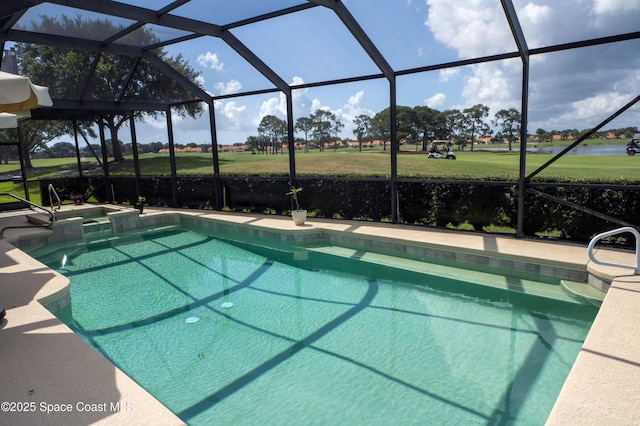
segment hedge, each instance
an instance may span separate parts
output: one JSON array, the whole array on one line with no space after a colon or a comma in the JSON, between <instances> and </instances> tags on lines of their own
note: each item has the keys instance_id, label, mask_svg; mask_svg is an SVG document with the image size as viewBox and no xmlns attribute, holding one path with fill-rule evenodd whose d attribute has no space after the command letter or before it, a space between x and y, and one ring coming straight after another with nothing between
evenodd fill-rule
<instances>
[{"instance_id":1,"label":"hedge","mask_svg":"<svg viewBox=\"0 0 640 426\"><path fill-rule=\"evenodd\" d=\"M517 228L517 184L508 182L472 182L407 179L398 181L398 212L401 223L438 227L468 223L478 230L491 226ZM223 208L234 211L259 212L287 215L292 208L291 199L285 195L289 190L289 178L281 177L190 176L176 178L177 200L174 199L171 176L142 177L139 182L140 194L146 197L148 205L210 209ZM304 189L299 195L300 205L316 217L376 221L389 220L391 216L391 183L387 178L355 178L301 177L296 184ZM542 233L560 233L561 238L577 241L589 241L595 234L611 229L617 225L528 192L525 197L524 234L530 236ZM546 182L550 186L540 190L548 194L633 224L640 213L640 192L635 185L625 185L624 181L592 182L588 183L606 183L610 188L584 186L587 182L574 181L570 183ZM133 205L137 199L135 177L111 177L108 188L103 177L84 177L85 199ZM73 192L79 192L82 187L80 178L64 177L40 181L42 200L48 199L46 186L51 182L64 200Z\"/></svg>"}]
</instances>

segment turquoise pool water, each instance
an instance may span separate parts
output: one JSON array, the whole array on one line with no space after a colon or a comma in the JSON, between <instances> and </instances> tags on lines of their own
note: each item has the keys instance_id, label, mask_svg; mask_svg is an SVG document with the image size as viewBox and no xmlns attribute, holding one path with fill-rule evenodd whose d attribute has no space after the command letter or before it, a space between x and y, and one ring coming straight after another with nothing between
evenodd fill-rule
<instances>
[{"instance_id":1,"label":"turquoise pool water","mask_svg":"<svg viewBox=\"0 0 640 426\"><path fill-rule=\"evenodd\" d=\"M397 269L363 264L357 260L313 252L305 252L227 241L185 230L152 234L123 245L93 244L89 250L65 249L44 255L41 259L71 279L72 306L56 313L84 339L190 425L327 424L405 425L418 424L504 424L543 425L595 316L595 307L533 297Z\"/></svg>"}]
</instances>

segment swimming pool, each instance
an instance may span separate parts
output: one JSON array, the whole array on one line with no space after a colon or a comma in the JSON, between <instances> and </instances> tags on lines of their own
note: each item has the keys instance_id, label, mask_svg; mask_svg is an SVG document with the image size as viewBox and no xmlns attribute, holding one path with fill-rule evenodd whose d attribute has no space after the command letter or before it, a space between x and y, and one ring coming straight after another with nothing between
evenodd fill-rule
<instances>
[{"instance_id":1,"label":"swimming pool","mask_svg":"<svg viewBox=\"0 0 640 426\"><path fill-rule=\"evenodd\" d=\"M138 236L122 246L108 241L42 254L41 260L71 278L72 305L57 314L83 338L189 424L298 424L423 424L427 422L544 424L597 311L593 306L529 296L398 268L363 263L359 256L341 257L295 244L266 246L264 242L224 240L182 229Z\"/></svg>"}]
</instances>

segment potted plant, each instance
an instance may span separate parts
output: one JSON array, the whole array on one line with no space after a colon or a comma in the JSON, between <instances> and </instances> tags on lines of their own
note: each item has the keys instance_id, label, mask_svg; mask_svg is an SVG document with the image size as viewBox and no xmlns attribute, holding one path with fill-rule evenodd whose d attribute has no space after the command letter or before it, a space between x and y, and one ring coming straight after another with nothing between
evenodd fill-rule
<instances>
[{"instance_id":1,"label":"potted plant","mask_svg":"<svg viewBox=\"0 0 640 426\"><path fill-rule=\"evenodd\" d=\"M306 220L307 210L303 209L300 209L298 198L298 193L304 189L301 187L294 187L292 186L289 192L286 193L286 195L291 195L296 205L296 209L291 211L293 220L295 225L304 225Z\"/></svg>"},{"instance_id":2,"label":"potted plant","mask_svg":"<svg viewBox=\"0 0 640 426\"><path fill-rule=\"evenodd\" d=\"M140 214L142 214L144 209L144 205L146 201L146 198L142 196L138 196L137 203L133 206L139 210Z\"/></svg>"},{"instance_id":3,"label":"potted plant","mask_svg":"<svg viewBox=\"0 0 640 426\"><path fill-rule=\"evenodd\" d=\"M75 192L72 192L69 197L74 204L79 205L83 204L83 200L84 198L83 194Z\"/></svg>"}]
</instances>

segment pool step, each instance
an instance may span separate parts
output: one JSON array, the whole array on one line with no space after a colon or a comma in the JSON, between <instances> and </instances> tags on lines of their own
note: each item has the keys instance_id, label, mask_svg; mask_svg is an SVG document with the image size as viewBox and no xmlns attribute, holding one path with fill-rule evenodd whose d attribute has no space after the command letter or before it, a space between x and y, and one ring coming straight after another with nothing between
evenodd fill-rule
<instances>
[{"instance_id":1,"label":"pool step","mask_svg":"<svg viewBox=\"0 0 640 426\"><path fill-rule=\"evenodd\" d=\"M90 239L95 239L108 238L114 235L112 227L111 222L107 220L106 222L93 221L87 222L83 224L83 229L85 238Z\"/></svg>"},{"instance_id":2,"label":"pool step","mask_svg":"<svg viewBox=\"0 0 640 426\"><path fill-rule=\"evenodd\" d=\"M85 246L90 249L102 246L111 246L141 241L148 235L152 236L155 234L165 232L174 232L181 228L176 225L166 225L157 227L141 229L136 229L135 232L114 234L111 229L105 236L101 236L97 232L95 238L88 238L85 234Z\"/></svg>"},{"instance_id":3,"label":"pool step","mask_svg":"<svg viewBox=\"0 0 640 426\"><path fill-rule=\"evenodd\" d=\"M358 249L328 245L304 247L310 251L358 260L362 262L382 265L414 272L422 273L432 276L457 280L490 287L574 303L586 303L584 297L565 291L561 285L536 281L512 276L507 276L486 272L430 263Z\"/></svg>"},{"instance_id":4,"label":"pool step","mask_svg":"<svg viewBox=\"0 0 640 426\"><path fill-rule=\"evenodd\" d=\"M40 213L34 213L30 214L25 214L28 223L35 225L46 225L50 223L50 217L51 216Z\"/></svg>"},{"instance_id":5,"label":"pool step","mask_svg":"<svg viewBox=\"0 0 640 426\"><path fill-rule=\"evenodd\" d=\"M587 283L567 280L561 280L561 285L564 290L569 293L577 297L582 298L588 302L596 306L601 306L602 302L606 296L606 292L598 289L594 287Z\"/></svg>"}]
</instances>

